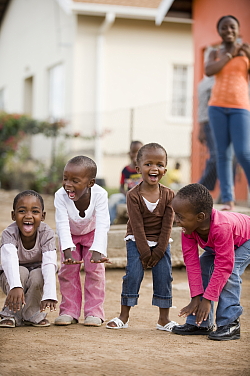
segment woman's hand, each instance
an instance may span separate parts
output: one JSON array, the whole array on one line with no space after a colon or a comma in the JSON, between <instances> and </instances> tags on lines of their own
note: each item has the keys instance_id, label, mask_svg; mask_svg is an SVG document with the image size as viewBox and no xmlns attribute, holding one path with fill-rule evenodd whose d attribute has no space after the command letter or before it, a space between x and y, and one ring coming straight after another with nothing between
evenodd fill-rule
<instances>
[{"instance_id":1,"label":"woman's hand","mask_svg":"<svg viewBox=\"0 0 250 376\"><path fill-rule=\"evenodd\" d=\"M8 309L12 311L15 313L21 309L23 304L25 304L25 300L24 295L23 288L19 287L14 287L16 288L11 289L8 294L6 298L4 306L10 308Z\"/></svg>"},{"instance_id":2,"label":"woman's hand","mask_svg":"<svg viewBox=\"0 0 250 376\"><path fill-rule=\"evenodd\" d=\"M41 300L40 307L40 312L45 311L46 308L49 308L50 310L50 312L55 311L56 311L56 307L57 301L53 300L43 300L42 302Z\"/></svg>"}]
</instances>

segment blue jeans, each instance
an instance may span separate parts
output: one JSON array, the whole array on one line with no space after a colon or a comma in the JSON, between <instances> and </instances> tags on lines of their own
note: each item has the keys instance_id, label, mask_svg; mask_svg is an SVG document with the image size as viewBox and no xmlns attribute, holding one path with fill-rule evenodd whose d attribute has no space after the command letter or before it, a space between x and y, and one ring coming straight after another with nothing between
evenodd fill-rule
<instances>
[{"instance_id":1,"label":"blue jeans","mask_svg":"<svg viewBox=\"0 0 250 376\"><path fill-rule=\"evenodd\" d=\"M112 225L115 219L116 219L117 213L117 206L120 204L125 204L126 202L126 196L122 193L115 193L117 194L113 194L109 197L108 204L109 211L110 217L110 222Z\"/></svg>"},{"instance_id":2,"label":"blue jeans","mask_svg":"<svg viewBox=\"0 0 250 376\"><path fill-rule=\"evenodd\" d=\"M233 188L233 177L232 168L233 154L232 145L237 159L237 160L242 167L246 175L249 187L250 185L250 113L248 110L242 109L227 108L214 106L209 106L209 113L210 125L214 135L217 159L217 172L220 183L222 202L234 201Z\"/></svg>"},{"instance_id":3,"label":"blue jeans","mask_svg":"<svg viewBox=\"0 0 250 376\"><path fill-rule=\"evenodd\" d=\"M209 123L208 122L204 124L204 130L206 138L206 144L209 151L210 157L207 159L205 168L201 177L198 183L199 183L205 186L208 190L212 191L214 190L217 178L216 159L216 154L213 136Z\"/></svg>"},{"instance_id":4,"label":"blue jeans","mask_svg":"<svg viewBox=\"0 0 250 376\"><path fill-rule=\"evenodd\" d=\"M243 310L240 304L241 286L242 281L241 276L246 268L250 263L250 239L241 246L235 250L235 258L234 269L220 295L216 312L216 322L217 326L223 326L233 322L235 320L242 314ZM205 290L213 273L215 255L211 252L205 251L200 257L200 261L204 288ZM201 326L205 327L213 325L214 317L214 305L211 301L211 308L208 320L202 322ZM187 317L187 323L195 325L196 316L191 315Z\"/></svg>"},{"instance_id":5,"label":"blue jeans","mask_svg":"<svg viewBox=\"0 0 250 376\"><path fill-rule=\"evenodd\" d=\"M127 306L133 306L138 304L139 291L144 274L144 270L140 258L140 254L137 249L136 242L130 240L126 242L127 252L127 259L126 274L123 278L122 292L121 297L121 304ZM171 266L170 245L168 245L163 257L152 269L153 285L153 292L152 305L157 306L160 308L170 308L172 305L172 271Z\"/></svg>"}]
</instances>

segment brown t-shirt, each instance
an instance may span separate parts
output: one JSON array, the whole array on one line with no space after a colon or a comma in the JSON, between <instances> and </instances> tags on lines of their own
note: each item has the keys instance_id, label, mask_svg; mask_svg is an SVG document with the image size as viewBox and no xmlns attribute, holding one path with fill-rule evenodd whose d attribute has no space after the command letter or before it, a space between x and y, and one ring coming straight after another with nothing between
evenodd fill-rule
<instances>
[{"instance_id":1,"label":"brown t-shirt","mask_svg":"<svg viewBox=\"0 0 250 376\"><path fill-rule=\"evenodd\" d=\"M130 235L134 235L137 247L142 259L152 253L147 242L147 240L158 242L154 248L154 252L161 257L163 256L168 245L172 227L174 217L174 213L171 204L172 200L174 197L174 192L170 189L160 184L159 183L160 192L159 201L153 212L149 211L140 192L141 183L140 183L129 191L127 195L127 206L129 219L127 225L127 232L126 236Z\"/></svg>"}]
</instances>

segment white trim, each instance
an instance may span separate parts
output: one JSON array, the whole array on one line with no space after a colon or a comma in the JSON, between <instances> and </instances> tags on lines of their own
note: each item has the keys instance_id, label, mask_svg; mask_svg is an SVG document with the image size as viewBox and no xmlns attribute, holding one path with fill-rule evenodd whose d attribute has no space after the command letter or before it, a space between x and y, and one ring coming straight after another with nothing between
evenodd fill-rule
<instances>
[{"instance_id":1,"label":"white trim","mask_svg":"<svg viewBox=\"0 0 250 376\"><path fill-rule=\"evenodd\" d=\"M170 77L171 81L167 82L167 86L166 101L167 102L166 109L166 122L169 123L188 124L192 123L193 98L193 65L189 63L175 62L171 62L167 67L166 77ZM187 83L186 94L187 98L186 109L186 116L176 116L172 115L173 92L174 67L176 65L182 65L187 67Z\"/></svg>"},{"instance_id":2,"label":"white trim","mask_svg":"<svg viewBox=\"0 0 250 376\"><path fill-rule=\"evenodd\" d=\"M73 13L103 16L107 13L115 13L117 17L134 18L151 19L155 19L157 11L157 8L143 8L139 7L121 6L112 5L98 4L83 3L75 2L71 1L71 9Z\"/></svg>"},{"instance_id":3,"label":"white trim","mask_svg":"<svg viewBox=\"0 0 250 376\"><path fill-rule=\"evenodd\" d=\"M95 16L104 16L108 13L112 13L116 15L116 18L141 19L144 20L151 20L156 22L156 18L159 12L159 8L153 8L137 7L127 6L111 5L103 4L83 3L75 2L71 0L56 0L65 10L69 8L69 12L76 14L88 15ZM164 17L167 11L167 9L161 22L193 23L191 19L175 17ZM167 0L172 1L174 0Z\"/></svg>"},{"instance_id":4,"label":"white trim","mask_svg":"<svg viewBox=\"0 0 250 376\"><path fill-rule=\"evenodd\" d=\"M160 26L164 19L174 0L162 0L157 10L157 13L155 19L155 24L158 26Z\"/></svg>"}]
</instances>

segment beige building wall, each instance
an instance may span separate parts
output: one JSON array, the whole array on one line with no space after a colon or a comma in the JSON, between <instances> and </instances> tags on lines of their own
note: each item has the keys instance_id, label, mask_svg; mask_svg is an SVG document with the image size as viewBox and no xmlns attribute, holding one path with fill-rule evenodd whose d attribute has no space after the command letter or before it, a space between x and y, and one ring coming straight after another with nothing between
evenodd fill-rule
<instances>
[{"instance_id":1,"label":"beige building wall","mask_svg":"<svg viewBox=\"0 0 250 376\"><path fill-rule=\"evenodd\" d=\"M165 23L160 27L156 27L153 21L115 19L114 23L105 35L102 59L102 66L104 79L101 87L102 103L102 129L110 131L102 139L103 163L103 174L108 186L118 187L121 169L128 163L127 154L131 138L140 140L144 143L153 142L161 143L167 150L171 160L183 159L183 182L189 182L190 176L189 158L191 146L191 138L192 120L191 116L192 102L192 69L193 63L191 25L187 24ZM85 131L90 134L95 126L95 96L96 84L95 79L96 67L97 35L103 18L96 17L78 16L78 34L75 59L74 78L74 104L75 112L79 115L75 124ZM170 117L173 80L173 64L182 64L190 66L190 85L189 96L190 116L182 119ZM90 142L83 144L78 142L79 152L81 148L90 146Z\"/></svg>"}]
</instances>

